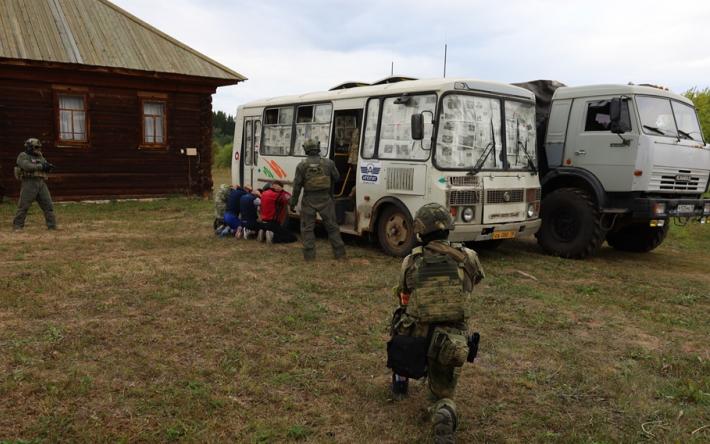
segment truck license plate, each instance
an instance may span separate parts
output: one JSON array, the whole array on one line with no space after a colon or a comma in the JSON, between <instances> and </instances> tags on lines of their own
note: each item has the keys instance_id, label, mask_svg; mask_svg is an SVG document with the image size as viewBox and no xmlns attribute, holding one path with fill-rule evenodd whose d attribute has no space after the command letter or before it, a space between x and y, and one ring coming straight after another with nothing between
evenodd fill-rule
<instances>
[{"instance_id":1,"label":"truck license plate","mask_svg":"<svg viewBox=\"0 0 710 444\"><path fill-rule=\"evenodd\" d=\"M683 214L694 213L694 208L695 208L693 204L681 204L677 206L677 213L679 214Z\"/></svg>"},{"instance_id":2,"label":"truck license plate","mask_svg":"<svg viewBox=\"0 0 710 444\"><path fill-rule=\"evenodd\" d=\"M515 231L494 231L492 235L492 239L510 239L515 237L516 233Z\"/></svg>"}]
</instances>

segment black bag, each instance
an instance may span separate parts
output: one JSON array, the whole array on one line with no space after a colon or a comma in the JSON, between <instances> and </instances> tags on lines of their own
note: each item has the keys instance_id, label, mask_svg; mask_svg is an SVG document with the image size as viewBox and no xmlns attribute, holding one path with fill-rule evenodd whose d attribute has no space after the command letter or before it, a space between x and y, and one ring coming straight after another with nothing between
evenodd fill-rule
<instances>
[{"instance_id":1,"label":"black bag","mask_svg":"<svg viewBox=\"0 0 710 444\"><path fill-rule=\"evenodd\" d=\"M398 375L414 379L418 379L426 375L426 364L428 345L427 337L415 337L403 335L395 335L387 344L387 367L391 369Z\"/></svg>"}]
</instances>

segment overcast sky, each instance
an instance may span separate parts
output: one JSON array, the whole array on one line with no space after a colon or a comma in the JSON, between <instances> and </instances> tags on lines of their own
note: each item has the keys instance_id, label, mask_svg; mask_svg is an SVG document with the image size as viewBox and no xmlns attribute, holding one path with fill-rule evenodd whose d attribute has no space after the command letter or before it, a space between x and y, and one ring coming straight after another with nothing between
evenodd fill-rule
<instances>
[{"instance_id":1,"label":"overcast sky","mask_svg":"<svg viewBox=\"0 0 710 444\"><path fill-rule=\"evenodd\" d=\"M184 43L240 73L250 79L235 86L220 88L212 101L215 109L234 114L238 105L259 98L324 90L348 80L373 81L389 76L392 61L395 74L424 78L442 77L444 44L448 43L447 77L463 77L509 82L552 78L569 85L600 83L653 83L665 85L675 92L683 92L689 88L710 86L710 0L604 0L586 1L564 0L443 0L433 1L399 0L380 1L262 0L111 0L116 4Z\"/></svg>"}]
</instances>

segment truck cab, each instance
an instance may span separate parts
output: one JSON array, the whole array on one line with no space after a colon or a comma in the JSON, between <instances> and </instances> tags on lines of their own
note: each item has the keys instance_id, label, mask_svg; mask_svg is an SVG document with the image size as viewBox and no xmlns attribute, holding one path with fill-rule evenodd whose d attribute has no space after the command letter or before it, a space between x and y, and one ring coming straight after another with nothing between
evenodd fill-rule
<instances>
[{"instance_id":1,"label":"truck cab","mask_svg":"<svg viewBox=\"0 0 710 444\"><path fill-rule=\"evenodd\" d=\"M525 84L538 95L538 122L540 167L543 198L541 205L542 226L537 235L540 244L547 253L572 258L582 258L595 253L605 240L614 248L625 251L644 252L651 251L663 242L672 219L706 223L710 215L710 200L701 198L708 189L710 174L710 147L705 143L694 106L687 98L658 87L642 85L598 85L566 88L557 82L537 81Z\"/></svg>"}]
</instances>

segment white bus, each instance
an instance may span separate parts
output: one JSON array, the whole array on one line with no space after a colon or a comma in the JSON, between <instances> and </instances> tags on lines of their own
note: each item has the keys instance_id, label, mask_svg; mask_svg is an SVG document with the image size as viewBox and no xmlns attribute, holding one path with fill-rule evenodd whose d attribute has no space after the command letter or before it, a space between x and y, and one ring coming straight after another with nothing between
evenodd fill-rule
<instances>
[{"instance_id":1,"label":"white bus","mask_svg":"<svg viewBox=\"0 0 710 444\"><path fill-rule=\"evenodd\" d=\"M289 188L297 165L304 157L302 143L309 138L319 141L322 155L335 161L341 176L333 191L341 232L376 237L385 253L397 256L407 255L417 240L413 232L413 215L424 203L437 202L448 208L456 222L449 238L454 241L485 241L496 245L500 240L533 234L539 229L540 186L536 168L535 96L530 91L507 84L465 79L418 80L391 77L371 85L355 82L345 83L328 91L254 101L239 107L237 111L232 168L233 183L259 188L269 181L280 180Z\"/></svg>"}]
</instances>

